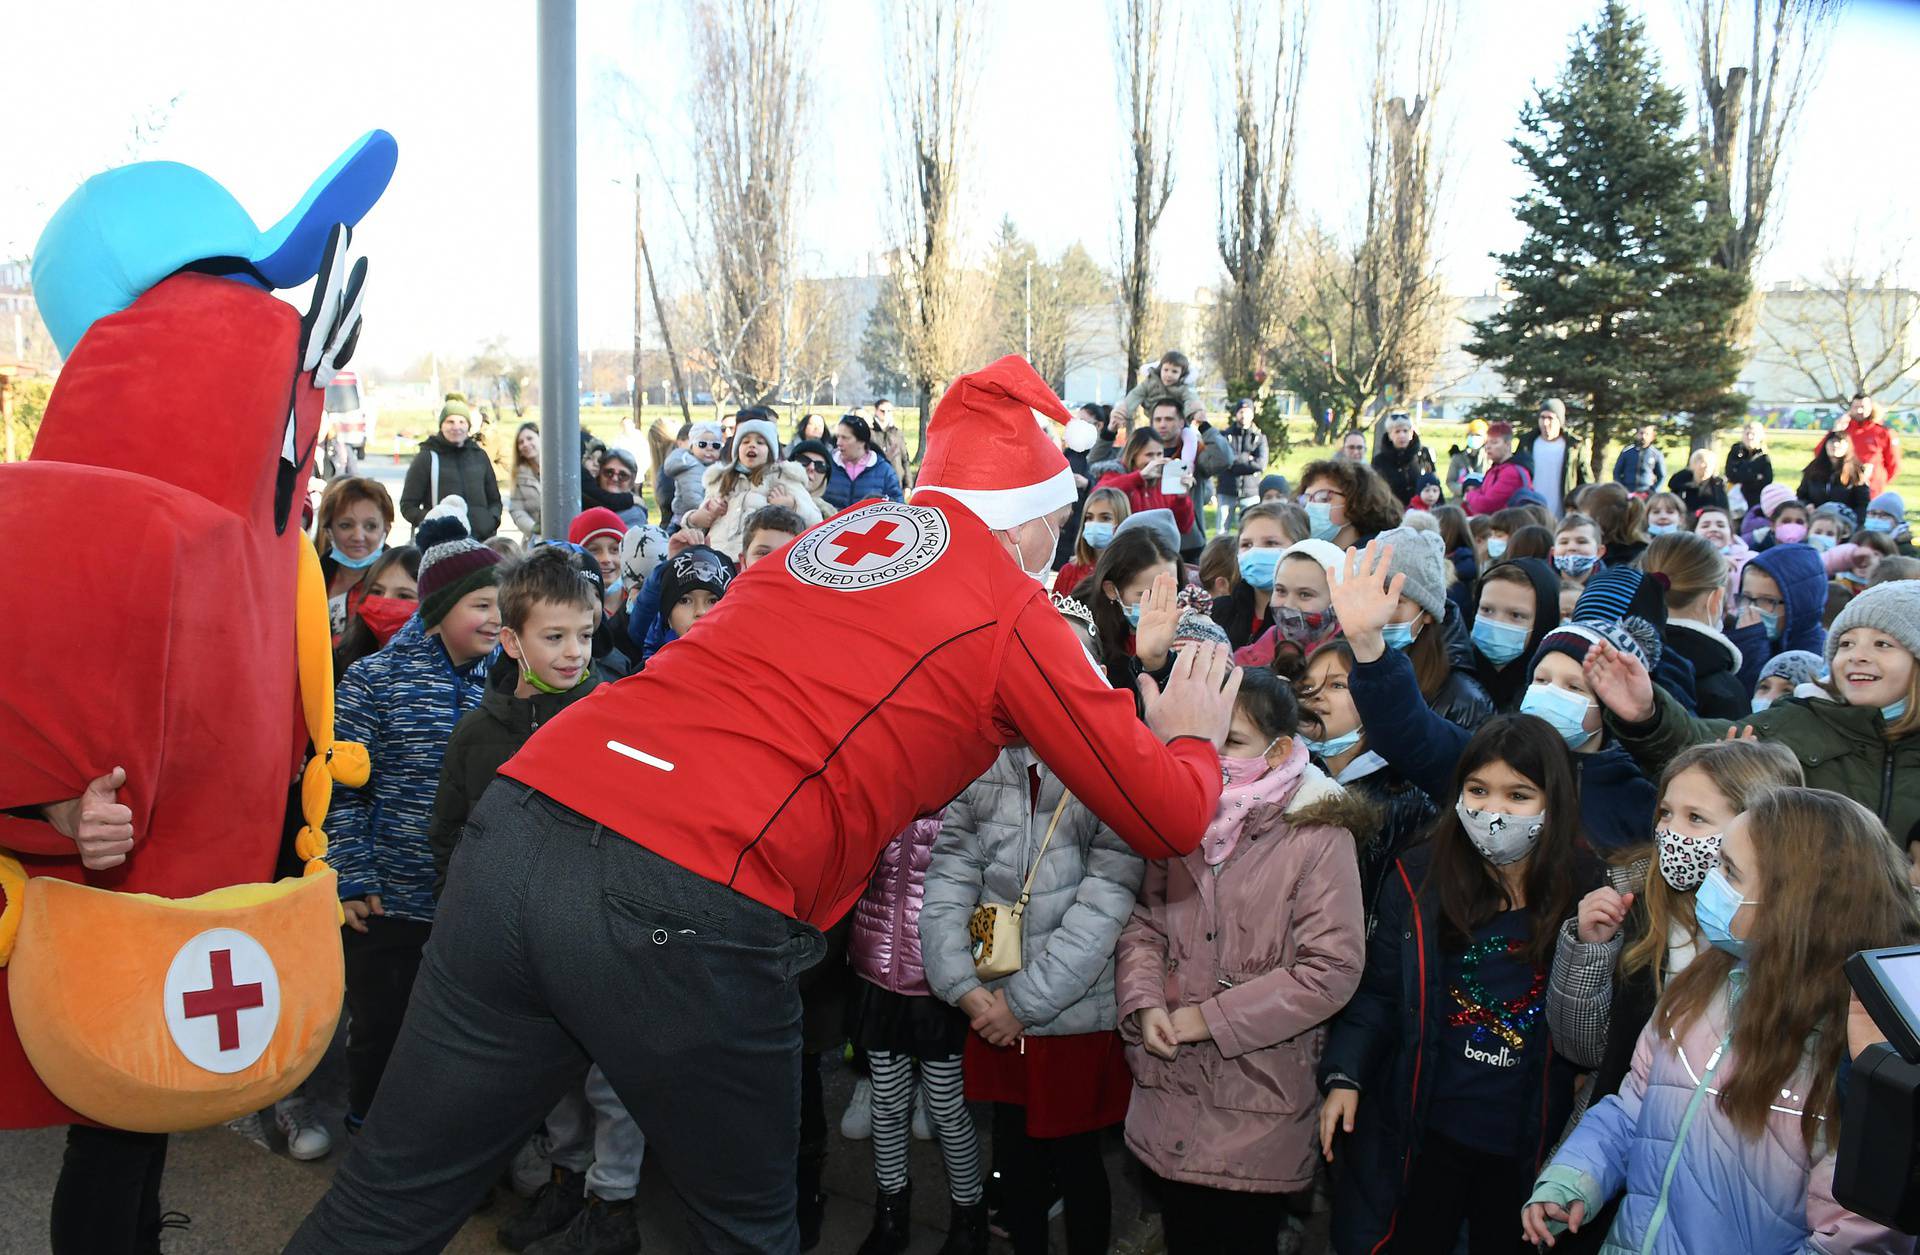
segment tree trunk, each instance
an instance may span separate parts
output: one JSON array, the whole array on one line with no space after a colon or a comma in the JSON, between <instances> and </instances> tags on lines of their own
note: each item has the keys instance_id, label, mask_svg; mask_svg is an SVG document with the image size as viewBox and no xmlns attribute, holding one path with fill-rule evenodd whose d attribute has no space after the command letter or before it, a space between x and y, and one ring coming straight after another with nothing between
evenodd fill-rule
<instances>
[{"instance_id":1,"label":"tree trunk","mask_svg":"<svg viewBox=\"0 0 1920 1255\"><path fill-rule=\"evenodd\" d=\"M674 349L669 325L644 235L640 234L638 242L652 299L660 326L664 349L668 358L676 392L678 393L684 421L691 425L690 400L684 379L680 360Z\"/></svg>"},{"instance_id":2,"label":"tree trunk","mask_svg":"<svg viewBox=\"0 0 1920 1255\"><path fill-rule=\"evenodd\" d=\"M632 417L636 429L645 431L642 419L645 384L643 366L643 326L645 291L645 257L642 245L643 237L641 209L641 175L636 171L634 183L635 266L633 300L633 332L631 369L632 383L630 388Z\"/></svg>"}]
</instances>

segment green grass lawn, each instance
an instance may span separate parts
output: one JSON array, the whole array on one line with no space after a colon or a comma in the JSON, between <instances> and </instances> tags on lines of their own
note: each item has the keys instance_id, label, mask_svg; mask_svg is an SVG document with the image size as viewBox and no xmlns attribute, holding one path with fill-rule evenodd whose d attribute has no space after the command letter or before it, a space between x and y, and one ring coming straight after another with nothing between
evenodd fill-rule
<instances>
[{"instance_id":1,"label":"green grass lawn","mask_svg":"<svg viewBox=\"0 0 1920 1255\"><path fill-rule=\"evenodd\" d=\"M433 427L433 410L383 410L379 417L373 453L380 456L396 455L406 459ZM1767 441L1777 480L1791 487L1796 486L1823 433L1805 430L1769 432ZM1293 449L1268 469L1287 475L1296 486L1299 470L1313 460L1332 456L1333 447L1312 445L1310 423L1303 419L1292 424ZM1466 424L1429 422L1422 426L1421 438L1432 451L1437 469L1444 475L1448 448L1465 441ZM1920 509L1920 447L1909 451L1892 486L1908 505L1910 518ZM582 426L602 440L611 441L630 412L626 407L587 407L581 411ZM918 410L895 407L895 420L906 432L910 448L918 448ZM677 428L682 416L679 407L647 406L643 412L643 428L658 416ZM1688 451L1681 443L1662 445L1671 473L1684 467ZM1738 436L1732 431L1719 436L1715 449L1716 468ZM498 461L505 465L505 442L488 439ZM710 405L692 410L696 421L716 415ZM1609 471L1619 446L1609 448L1604 469ZM538 421L538 406L528 408L524 420ZM838 415L828 406L819 410L832 422ZM790 433L791 423L783 413L782 433ZM509 427L523 419L510 416Z\"/></svg>"}]
</instances>

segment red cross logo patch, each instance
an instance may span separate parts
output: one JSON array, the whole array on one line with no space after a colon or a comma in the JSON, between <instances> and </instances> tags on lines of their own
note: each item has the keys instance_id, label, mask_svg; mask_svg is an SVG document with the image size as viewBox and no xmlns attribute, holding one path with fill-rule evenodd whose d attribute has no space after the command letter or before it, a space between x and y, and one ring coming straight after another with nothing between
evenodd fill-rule
<instances>
[{"instance_id":1,"label":"red cross logo patch","mask_svg":"<svg viewBox=\"0 0 1920 1255\"><path fill-rule=\"evenodd\" d=\"M250 935L232 928L215 928L199 934L180 947L169 967L162 992L165 1021L175 1045L192 1064L217 1074L242 1071L257 1061L273 1037L280 1010L280 991L276 969L264 948Z\"/></svg>"},{"instance_id":2,"label":"red cross logo patch","mask_svg":"<svg viewBox=\"0 0 1920 1255\"><path fill-rule=\"evenodd\" d=\"M860 591L898 582L929 568L945 552L951 536L945 519L936 509L902 504L877 503L837 516L805 535L789 549L785 565L792 576L813 585L847 591Z\"/></svg>"}]
</instances>

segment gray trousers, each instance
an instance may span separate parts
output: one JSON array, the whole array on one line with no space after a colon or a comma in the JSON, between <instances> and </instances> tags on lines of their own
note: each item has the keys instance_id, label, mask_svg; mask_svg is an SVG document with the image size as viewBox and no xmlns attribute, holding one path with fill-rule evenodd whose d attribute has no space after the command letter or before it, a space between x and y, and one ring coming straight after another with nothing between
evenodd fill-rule
<instances>
[{"instance_id":1,"label":"gray trousers","mask_svg":"<svg viewBox=\"0 0 1920 1255\"><path fill-rule=\"evenodd\" d=\"M800 1106L801 1008L795 977L825 953L819 931L687 871L513 781L490 785L465 827L402 1029L373 1109L329 1190L286 1248L297 1255L395 1255L441 1251L534 1128L597 1060L687 1207L695 1236L704 1252L798 1252L794 1181Z\"/></svg>"},{"instance_id":2,"label":"gray trousers","mask_svg":"<svg viewBox=\"0 0 1920 1255\"><path fill-rule=\"evenodd\" d=\"M585 1174L585 1191L608 1202L634 1198L637 1192L646 1144L644 1133L626 1110L602 1069L597 1064L588 1069L583 1088L565 1095L545 1120L552 1164Z\"/></svg>"}]
</instances>

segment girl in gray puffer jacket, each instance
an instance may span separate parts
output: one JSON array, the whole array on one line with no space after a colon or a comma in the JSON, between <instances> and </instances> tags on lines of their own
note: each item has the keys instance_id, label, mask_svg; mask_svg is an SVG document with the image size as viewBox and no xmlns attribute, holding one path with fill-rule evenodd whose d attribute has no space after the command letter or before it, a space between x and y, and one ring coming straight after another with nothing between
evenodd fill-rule
<instances>
[{"instance_id":1,"label":"girl in gray puffer jacket","mask_svg":"<svg viewBox=\"0 0 1920 1255\"><path fill-rule=\"evenodd\" d=\"M1144 876L1145 862L1078 802L1028 748L1005 750L993 767L949 806L928 867L920 925L925 974L934 994L964 1011L972 1022L964 1059L966 1097L995 1104L994 1167L1002 1188L1001 1211L1017 1255L1040 1255L1047 1250L1047 1211L1055 1197L1064 1197L1069 1255L1106 1251L1110 1235L1110 1194L1100 1151L1100 1131L1124 1119L1132 1082L1116 1027L1114 950ZM984 984L976 975L968 926L977 904L1016 904L1038 859L1022 923L1020 970Z\"/></svg>"}]
</instances>

